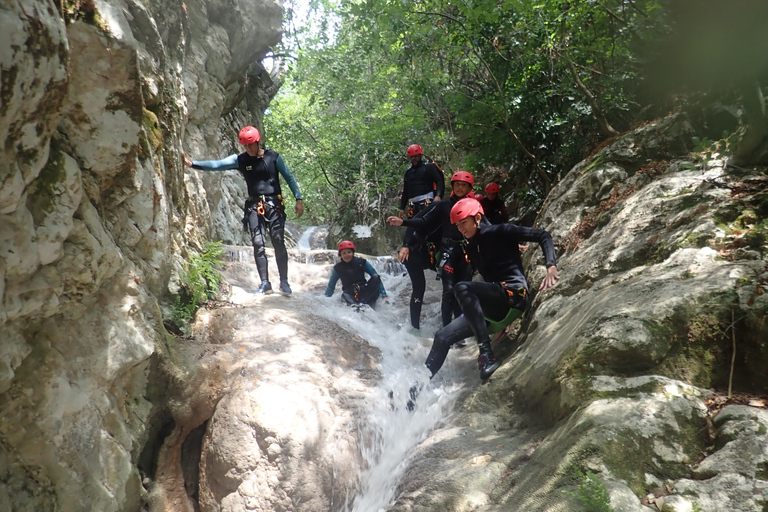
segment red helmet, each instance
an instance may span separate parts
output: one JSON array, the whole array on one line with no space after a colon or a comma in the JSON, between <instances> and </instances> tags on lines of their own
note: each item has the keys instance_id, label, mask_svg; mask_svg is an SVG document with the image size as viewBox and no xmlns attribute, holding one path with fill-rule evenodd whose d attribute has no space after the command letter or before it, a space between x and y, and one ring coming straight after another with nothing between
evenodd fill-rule
<instances>
[{"instance_id":1,"label":"red helmet","mask_svg":"<svg viewBox=\"0 0 768 512\"><path fill-rule=\"evenodd\" d=\"M456 181L460 181L468 183L472 186L474 185L474 180L473 176L469 172L463 171L457 171L451 178L451 183Z\"/></svg>"},{"instance_id":2,"label":"red helmet","mask_svg":"<svg viewBox=\"0 0 768 512\"><path fill-rule=\"evenodd\" d=\"M413 156L422 155L423 153L421 146L417 145L418 144L414 144L410 146L409 146L407 150L407 156L409 157Z\"/></svg>"},{"instance_id":3,"label":"red helmet","mask_svg":"<svg viewBox=\"0 0 768 512\"><path fill-rule=\"evenodd\" d=\"M251 144L260 141L260 135L259 130L252 126L246 126L240 131L239 136L239 140L240 144Z\"/></svg>"},{"instance_id":4,"label":"red helmet","mask_svg":"<svg viewBox=\"0 0 768 512\"><path fill-rule=\"evenodd\" d=\"M451 223L454 224L467 217L473 217L479 213L484 214L482 206L476 199L470 198L464 198L456 202L457 203L451 208L450 217Z\"/></svg>"},{"instance_id":5,"label":"red helmet","mask_svg":"<svg viewBox=\"0 0 768 512\"><path fill-rule=\"evenodd\" d=\"M344 249L350 249L354 251L355 251L355 246L353 242L346 240L342 241L338 244L338 249L339 253Z\"/></svg>"},{"instance_id":6,"label":"red helmet","mask_svg":"<svg viewBox=\"0 0 768 512\"><path fill-rule=\"evenodd\" d=\"M489 183L485 188L485 192L488 193L492 193L496 194L499 193L500 189L499 185L496 183Z\"/></svg>"}]
</instances>

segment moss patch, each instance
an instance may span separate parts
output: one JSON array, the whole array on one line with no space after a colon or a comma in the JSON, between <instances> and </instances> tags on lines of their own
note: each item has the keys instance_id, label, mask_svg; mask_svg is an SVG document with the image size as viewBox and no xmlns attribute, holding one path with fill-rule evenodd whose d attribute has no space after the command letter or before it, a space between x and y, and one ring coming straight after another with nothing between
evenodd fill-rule
<instances>
[{"instance_id":1,"label":"moss patch","mask_svg":"<svg viewBox=\"0 0 768 512\"><path fill-rule=\"evenodd\" d=\"M687 382L695 386L720 390L727 390L732 352L732 329L736 328L737 348L737 356L734 374L734 388L745 392L761 391L747 381L745 368L749 363L748 356L750 343L746 337L748 331L738 320L746 318L744 312L735 307L739 302L734 292L729 292L711 296L678 309L659 329L658 335L668 336L672 343L672 348L668 356L655 371L656 373ZM735 327L732 320L735 316L737 321Z\"/></svg>"},{"instance_id":2,"label":"moss patch","mask_svg":"<svg viewBox=\"0 0 768 512\"><path fill-rule=\"evenodd\" d=\"M146 108L143 108L142 126L143 126L146 132L146 141L155 153L163 147L164 141L162 130L158 118L156 114Z\"/></svg>"},{"instance_id":3,"label":"moss patch","mask_svg":"<svg viewBox=\"0 0 768 512\"><path fill-rule=\"evenodd\" d=\"M0 73L0 118L5 117L11 103L13 95L13 90L18 74L18 66L13 66L8 69L4 69L2 73Z\"/></svg>"},{"instance_id":4,"label":"moss patch","mask_svg":"<svg viewBox=\"0 0 768 512\"><path fill-rule=\"evenodd\" d=\"M40 225L46 216L54 211L56 204L56 198L59 193L59 185L66 175L64 167L65 163L65 155L56 139L51 140L50 152L48 160L35 181L30 188L29 194L27 198L27 206L34 218L36 225Z\"/></svg>"},{"instance_id":5,"label":"moss patch","mask_svg":"<svg viewBox=\"0 0 768 512\"><path fill-rule=\"evenodd\" d=\"M85 23L95 26L105 33L108 33L108 26L106 22L99 12L93 0L65 0L58 5L61 14L67 24L82 20Z\"/></svg>"}]
</instances>

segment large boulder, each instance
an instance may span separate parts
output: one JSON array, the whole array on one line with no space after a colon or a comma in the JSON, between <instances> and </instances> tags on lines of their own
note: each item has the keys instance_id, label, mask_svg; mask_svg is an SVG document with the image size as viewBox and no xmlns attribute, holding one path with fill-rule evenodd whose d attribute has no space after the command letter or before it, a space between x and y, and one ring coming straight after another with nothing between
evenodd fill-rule
<instances>
[{"instance_id":1,"label":"large boulder","mask_svg":"<svg viewBox=\"0 0 768 512\"><path fill-rule=\"evenodd\" d=\"M486 510L575 510L603 485L615 510L630 511L657 509L684 511L698 506L707 511L757 510L766 500L764 449L768 442L762 411L745 408L739 411L707 409L712 389L727 393L730 382L739 394L765 395L766 387L767 293L765 220L768 214L765 176L685 153L681 143L693 133L685 118L676 114L621 136L568 173L547 198L537 223L552 233L558 248L560 280L553 290L537 294L520 328L495 349L504 362L488 384L468 394L459 416L420 449L394 510L472 510L469 495L476 495ZM541 252L534 247L526 253L529 281L534 291L545 272ZM490 456L484 470L466 466L477 454ZM471 442L457 442L460 435L472 432ZM456 472L457 457L467 472Z\"/></svg>"},{"instance_id":2,"label":"large boulder","mask_svg":"<svg viewBox=\"0 0 768 512\"><path fill-rule=\"evenodd\" d=\"M202 1L172 4L149 0L96 0L92 2L53 2L49 0L26 0L5 4L0 10L2 97L0 101L0 136L6 141L0 161L0 393L0 510L138 510L145 495L139 468L164 423L158 420L176 410L149 383L162 387L184 373L167 350L160 303L176 288L185 257L211 238L243 237L232 203L241 203L242 185L225 181L224 193L207 195L201 173L186 170L182 163L182 140L192 147L197 133L205 133L206 148L221 154L218 136L221 115L260 119L266 104L244 103L240 92L269 48L280 38L282 5L280 1L246 2ZM144 463L142 470L148 474L152 463Z\"/></svg>"}]
</instances>

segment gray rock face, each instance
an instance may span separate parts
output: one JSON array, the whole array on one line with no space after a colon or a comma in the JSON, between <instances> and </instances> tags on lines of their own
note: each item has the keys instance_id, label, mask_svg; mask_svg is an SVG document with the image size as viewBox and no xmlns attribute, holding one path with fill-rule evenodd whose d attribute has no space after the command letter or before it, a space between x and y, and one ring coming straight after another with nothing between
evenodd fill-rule
<instances>
[{"instance_id":1,"label":"gray rock face","mask_svg":"<svg viewBox=\"0 0 768 512\"><path fill-rule=\"evenodd\" d=\"M488 496L483 510L580 510L579 490L582 475L592 471L606 486L614 510L693 510L695 505L706 511L761 510L765 503L765 448L768 443L763 409L729 406L712 419L704 403L712 388L727 389L734 322L737 351L734 389L765 395L766 333L765 244L755 219L765 215L764 175L739 175L719 161L695 165L684 158L670 159L678 140L691 136L684 119L675 115L625 135L573 169L551 193L540 213L538 225L550 231L559 247L560 282L553 290L538 294L517 338L495 347L505 361L489 383L470 395L456 424L495 425L495 438L518 440L518 445L493 457L507 470L452 475L456 458L466 461L478 452L493 453L488 434L461 448L447 429L432 435L440 441L426 443L410 474L441 474L439 480L415 478L405 483L394 510L434 510L473 510L465 501L471 490ZM534 248L525 253L532 290L544 274L540 251ZM749 236L757 237L760 256L745 253ZM538 442L520 435L521 422L532 433ZM446 489L465 489L458 496Z\"/></svg>"},{"instance_id":2,"label":"gray rock face","mask_svg":"<svg viewBox=\"0 0 768 512\"><path fill-rule=\"evenodd\" d=\"M222 114L259 125L266 102L249 113L241 100L250 74L261 73L261 82L272 84L258 61L280 37L282 10L281 1L245 2L199 1L171 4L156 1L120 0L69 2L23 0L0 7L0 32L4 41L0 53L0 135L5 142L0 167L0 407L0 510L137 510L143 498L139 470L143 449L159 427L151 422L164 400L147 383L159 372L156 360L166 343L158 299L172 288L189 248L200 248L208 238L237 240L242 237L239 221L228 206L243 194L241 183L216 181L215 193L207 197L202 175L183 168L179 147L216 157L227 155L219 140L232 138L231 123L221 124ZM78 9L63 16L58 9Z\"/></svg>"},{"instance_id":3,"label":"gray rock face","mask_svg":"<svg viewBox=\"0 0 768 512\"><path fill-rule=\"evenodd\" d=\"M0 32L7 43L0 50L0 133L5 141L0 175L0 510L218 510L331 510L345 502L356 485L361 449L351 427L362 389L376 378L374 350L299 308L248 306L199 315L196 340L182 344L164 332L160 299L175 291L184 257L210 239L244 243L237 209L246 191L235 173L206 174L183 168L180 147L197 159L219 158L236 151L232 137L245 122L258 126L275 84L257 61L279 37L282 3L211 0L171 4L150 0L97 0L62 18L55 1L23 0L0 8ZM620 137L566 175L547 200L538 220L558 241L562 280L554 290L538 295L516 338L495 345L504 363L487 386L472 389L448 424L434 432L417 450L391 510L578 510L578 474L598 474L616 511L666 510L751 511L766 507L767 421L763 410L730 404L714 417L704 404L710 388L723 389L728 379L732 338L737 339L735 389L766 393L766 346L765 176L732 169L720 161L691 165L679 146L692 132L683 118L675 115ZM537 250L526 253L532 290L543 274ZM297 274L297 285L312 278Z\"/></svg>"}]
</instances>

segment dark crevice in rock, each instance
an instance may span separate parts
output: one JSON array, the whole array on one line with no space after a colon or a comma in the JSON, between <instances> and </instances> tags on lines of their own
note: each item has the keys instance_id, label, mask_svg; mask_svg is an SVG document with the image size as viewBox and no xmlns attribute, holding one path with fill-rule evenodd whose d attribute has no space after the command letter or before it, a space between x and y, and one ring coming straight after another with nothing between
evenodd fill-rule
<instances>
[{"instance_id":1,"label":"dark crevice in rock","mask_svg":"<svg viewBox=\"0 0 768 512\"><path fill-rule=\"evenodd\" d=\"M186 491L194 507L196 512L200 510L199 505L199 472L203 440L207 429L208 421L204 421L201 425L189 432L182 445L181 456L181 463L184 479Z\"/></svg>"},{"instance_id":2,"label":"dark crevice in rock","mask_svg":"<svg viewBox=\"0 0 768 512\"><path fill-rule=\"evenodd\" d=\"M149 428L150 432L147 442L141 452L137 466L142 475L154 480L157 469L158 456L165 440L173 431L176 425L170 414L167 410L162 410L151 419Z\"/></svg>"}]
</instances>

